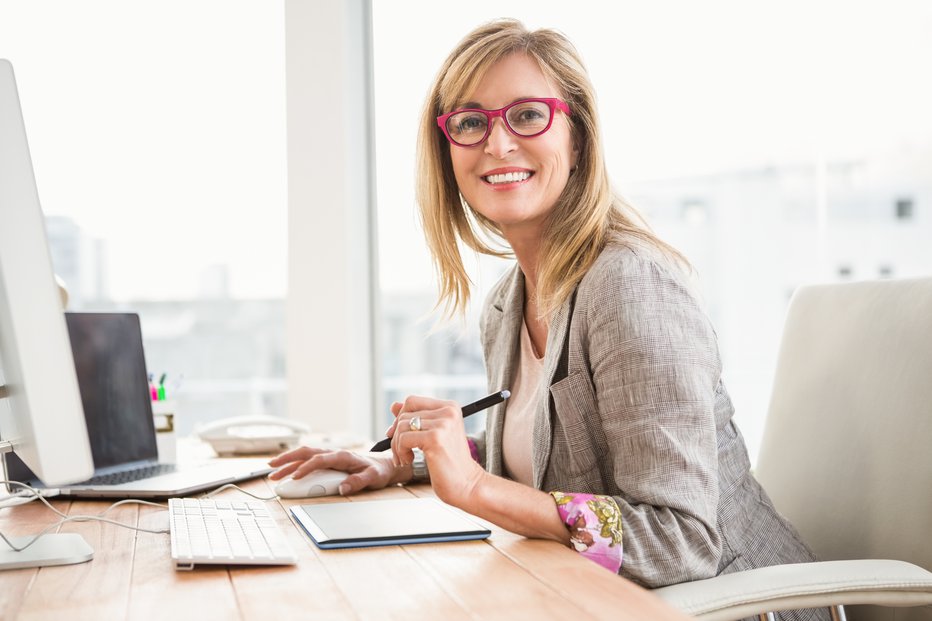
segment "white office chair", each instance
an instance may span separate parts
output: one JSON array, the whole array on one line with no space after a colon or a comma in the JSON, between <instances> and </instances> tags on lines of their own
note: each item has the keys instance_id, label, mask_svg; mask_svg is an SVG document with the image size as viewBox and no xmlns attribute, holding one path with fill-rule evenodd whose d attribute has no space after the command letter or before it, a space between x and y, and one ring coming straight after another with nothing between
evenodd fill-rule
<instances>
[{"instance_id":1,"label":"white office chair","mask_svg":"<svg viewBox=\"0 0 932 621\"><path fill-rule=\"evenodd\" d=\"M834 617L845 619L845 605L868 604L898 608L848 608L848 619L932 620L932 544L932 282L931 278L802 287L796 292L789 306L764 437L755 474L780 511L790 520L823 562L767 567L658 589L654 592L679 609L708 621L723 621L758 615L765 619L768 611L835 606Z\"/></svg>"}]
</instances>

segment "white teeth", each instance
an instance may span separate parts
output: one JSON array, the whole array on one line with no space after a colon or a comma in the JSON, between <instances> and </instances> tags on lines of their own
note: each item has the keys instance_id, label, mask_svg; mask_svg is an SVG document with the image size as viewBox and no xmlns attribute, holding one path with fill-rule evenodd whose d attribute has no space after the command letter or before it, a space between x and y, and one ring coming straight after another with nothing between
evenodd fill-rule
<instances>
[{"instance_id":1,"label":"white teeth","mask_svg":"<svg viewBox=\"0 0 932 621\"><path fill-rule=\"evenodd\" d=\"M487 182L493 184L510 183L523 181L527 179L531 176L531 172L526 171L520 172L511 172L503 174L497 174L484 177Z\"/></svg>"}]
</instances>

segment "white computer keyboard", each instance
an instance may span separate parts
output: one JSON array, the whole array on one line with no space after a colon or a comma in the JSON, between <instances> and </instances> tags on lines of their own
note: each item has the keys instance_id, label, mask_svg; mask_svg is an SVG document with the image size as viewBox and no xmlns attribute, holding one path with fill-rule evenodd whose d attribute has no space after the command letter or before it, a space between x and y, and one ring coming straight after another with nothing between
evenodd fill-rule
<instances>
[{"instance_id":1,"label":"white computer keyboard","mask_svg":"<svg viewBox=\"0 0 932 621\"><path fill-rule=\"evenodd\" d=\"M171 538L171 553L176 569L188 570L199 564L287 565L296 563L297 558L264 503L256 501L236 501L217 499L175 498L169 500L169 514Z\"/></svg>"}]
</instances>

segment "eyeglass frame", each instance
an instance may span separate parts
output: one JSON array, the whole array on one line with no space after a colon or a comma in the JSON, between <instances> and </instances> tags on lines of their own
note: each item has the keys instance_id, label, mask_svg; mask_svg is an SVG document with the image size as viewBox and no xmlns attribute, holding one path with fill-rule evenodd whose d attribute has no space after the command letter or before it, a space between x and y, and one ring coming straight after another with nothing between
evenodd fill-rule
<instances>
[{"instance_id":1,"label":"eyeglass frame","mask_svg":"<svg viewBox=\"0 0 932 621\"><path fill-rule=\"evenodd\" d=\"M449 142L453 145L463 148L469 148L478 146L484 143L490 135L494 118L501 118L504 126L510 133L519 138L531 138L539 136L547 132L552 125L555 115L555 111L559 110L568 116L572 115L570 109L566 102L558 98L527 98L515 101L501 108L494 110L489 110L478 108L461 108L439 116L436 120L438 125ZM506 116L507 111L513 107L530 102L537 102L546 103L550 109L550 118L545 128L536 133L528 135L518 133L511 126ZM481 139L472 144L462 144L453 139L446 125L450 117L465 112L481 112L487 117L487 125L485 133Z\"/></svg>"}]
</instances>

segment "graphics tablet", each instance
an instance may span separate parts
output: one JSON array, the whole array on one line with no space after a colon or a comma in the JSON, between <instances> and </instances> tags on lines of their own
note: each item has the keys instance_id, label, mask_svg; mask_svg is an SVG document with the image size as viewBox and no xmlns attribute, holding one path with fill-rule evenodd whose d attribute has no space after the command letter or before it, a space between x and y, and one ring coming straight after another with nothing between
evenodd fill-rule
<instances>
[{"instance_id":1,"label":"graphics tablet","mask_svg":"<svg viewBox=\"0 0 932 621\"><path fill-rule=\"evenodd\" d=\"M492 533L471 519L469 515L432 498L412 498L393 500L347 502L293 506L291 512L319 548L324 549L362 547L485 539Z\"/></svg>"}]
</instances>

